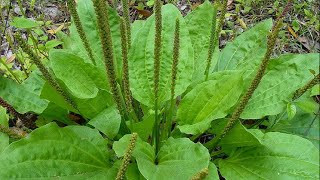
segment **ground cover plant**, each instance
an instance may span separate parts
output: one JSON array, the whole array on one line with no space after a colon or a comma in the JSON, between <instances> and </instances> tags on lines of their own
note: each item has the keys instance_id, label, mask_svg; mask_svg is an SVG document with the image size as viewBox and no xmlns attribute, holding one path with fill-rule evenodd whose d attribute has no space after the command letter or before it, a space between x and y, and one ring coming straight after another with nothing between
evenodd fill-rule
<instances>
[{"instance_id":1,"label":"ground cover plant","mask_svg":"<svg viewBox=\"0 0 320 180\"><path fill-rule=\"evenodd\" d=\"M130 23L128 9L128 1L122 0L123 13L122 17L102 0L80 0L76 3L72 0L68 0L68 5L73 19L69 35L58 34L63 44L63 49L50 49L48 60L36 53L18 32L15 37L20 47L37 67L26 80L20 83L6 77L0 77L0 126L0 179L153 179L163 180L174 179L319 179L319 105L317 99L319 92L319 53L273 55L273 50L287 13L293 3L289 0L276 20L268 19L259 23L236 38L220 50L218 45L220 33L226 12L227 1L213 4L206 1L184 17L173 4L162 5L159 0L154 0L154 14L145 20L140 20ZM26 133L18 133L9 128L7 112L24 123ZM37 122L30 121L22 114L31 112L38 115Z\"/></svg>"}]
</instances>

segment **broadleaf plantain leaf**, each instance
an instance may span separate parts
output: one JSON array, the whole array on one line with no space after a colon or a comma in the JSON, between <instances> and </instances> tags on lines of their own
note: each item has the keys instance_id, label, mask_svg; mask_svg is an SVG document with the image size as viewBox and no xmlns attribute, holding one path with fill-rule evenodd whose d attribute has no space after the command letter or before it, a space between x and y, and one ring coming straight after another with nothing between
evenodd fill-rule
<instances>
[{"instance_id":1,"label":"broadleaf plantain leaf","mask_svg":"<svg viewBox=\"0 0 320 180\"><path fill-rule=\"evenodd\" d=\"M191 41L189 36L189 32L186 27L186 24L179 11L173 4L168 4L162 7L162 17L163 21L162 32L162 47L160 71L159 92L159 102L160 104L170 99L171 75L173 50L173 46L175 23L176 18L180 18L180 54L176 82L176 87L175 91L177 96L183 93L191 82L193 69L193 51ZM134 40L129 53L129 71L132 95L143 104L153 108L154 102L154 82L153 78L154 70L154 39L155 33L154 20L154 16L150 16L146 21L144 25L137 34Z\"/></svg>"},{"instance_id":2,"label":"broadleaf plantain leaf","mask_svg":"<svg viewBox=\"0 0 320 180\"><path fill-rule=\"evenodd\" d=\"M62 179L98 179L104 177L110 177L109 171L112 165L109 161L109 154L107 148L107 142L97 131L84 126L70 126L63 128L58 127L55 123L51 123L35 130L25 138L11 144L0 154L0 179L16 179L20 178L39 179L53 179L57 178Z\"/></svg>"},{"instance_id":3,"label":"broadleaf plantain leaf","mask_svg":"<svg viewBox=\"0 0 320 180\"><path fill-rule=\"evenodd\" d=\"M137 161L138 167L141 173L146 179L151 180L174 179L188 180L204 168L208 168L209 164L210 156L208 150L202 145L198 143L196 144L186 138L181 138L177 139L169 138L163 145L160 149L158 156L158 162L159 163L155 164L155 153L153 148L147 143L138 138L135 148L133 152L133 156ZM115 142L113 148L119 157L123 156L128 145L130 139L130 135L126 135L119 140L120 141Z\"/></svg>"},{"instance_id":4,"label":"broadleaf plantain leaf","mask_svg":"<svg viewBox=\"0 0 320 180\"><path fill-rule=\"evenodd\" d=\"M309 141L298 136L274 132L266 133L261 140L264 145L240 148L235 151L227 158L219 161L219 169L223 177L227 179L272 179L276 180L289 179L319 179L319 150Z\"/></svg>"}]
</instances>

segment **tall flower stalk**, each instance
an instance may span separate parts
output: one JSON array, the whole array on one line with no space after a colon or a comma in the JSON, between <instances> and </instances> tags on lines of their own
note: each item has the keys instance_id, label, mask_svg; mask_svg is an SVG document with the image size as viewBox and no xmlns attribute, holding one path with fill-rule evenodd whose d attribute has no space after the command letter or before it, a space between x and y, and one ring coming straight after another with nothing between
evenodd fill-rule
<instances>
[{"instance_id":1,"label":"tall flower stalk","mask_svg":"<svg viewBox=\"0 0 320 180\"><path fill-rule=\"evenodd\" d=\"M227 9L227 0L224 0L219 20L218 26L216 28L216 16L217 12L218 11L214 10L212 20L211 31L209 44L207 60L207 65L205 71L205 80L208 80L209 72L211 67L212 57L215 50L215 46L218 45L219 34L220 34L222 27L224 23L225 16Z\"/></svg>"},{"instance_id":2,"label":"tall flower stalk","mask_svg":"<svg viewBox=\"0 0 320 180\"><path fill-rule=\"evenodd\" d=\"M94 59L92 50L90 46L89 42L84 30L78 14L76 9L76 5L74 1L75 0L67 0L69 10L74 22L78 33L86 50L89 57L94 65L96 65L96 63Z\"/></svg>"},{"instance_id":3,"label":"tall flower stalk","mask_svg":"<svg viewBox=\"0 0 320 180\"><path fill-rule=\"evenodd\" d=\"M50 72L47 69L43 64L40 57L34 53L31 49L21 37L21 35L15 35L16 40L19 42L20 46L25 53L29 55L30 58L38 68L47 82L61 95L68 104L76 110L79 111L77 106L76 104L69 93L61 88L61 87Z\"/></svg>"},{"instance_id":4,"label":"tall flower stalk","mask_svg":"<svg viewBox=\"0 0 320 180\"><path fill-rule=\"evenodd\" d=\"M156 154L157 154L160 148L160 132L159 128L160 124L160 120L158 112L159 107L158 106L158 102L159 94L158 96L159 88L160 71L161 57L161 51L162 41L161 37L162 31L162 21L161 8L161 4L160 0L155 0L154 13L155 11L155 35L154 56L154 102L155 118L155 122L153 130L153 144L155 144L156 150Z\"/></svg>"},{"instance_id":5,"label":"tall flower stalk","mask_svg":"<svg viewBox=\"0 0 320 180\"><path fill-rule=\"evenodd\" d=\"M18 119L24 120L23 115L16 111L15 108L8 103L3 99L0 97L0 106L2 106L4 108L10 113L17 119L20 118Z\"/></svg>"},{"instance_id":6,"label":"tall flower stalk","mask_svg":"<svg viewBox=\"0 0 320 180\"><path fill-rule=\"evenodd\" d=\"M129 76L128 59L128 48L127 43L128 39L125 21L121 18L120 28L121 36L122 55L123 64L122 68L123 74L122 73L123 79L123 85L125 100L126 107L128 111L131 111L132 107L132 100L130 88Z\"/></svg>"},{"instance_id":7,"label":"tall flower stalk","mask_svg":"<svg viewBox=\"0 0 320 180\"><path fill-rule=\"evenodd\" d=\"M2 98L0 96L0 106L4 107L7 111L8 112L13 115L16 119L20 119L25 127L35 129L36 127L35 121L31 120L33 119L24 118L26 117L22 114L21 114L12 106Z\"/></svg>"},{"instance_id":8,"label":"tall flower stalk","mask_svg":"<svg viewBox=\"0 0 320 180\"><path fill-rule=\"evenodd\" d=\"M111 32L110 28L108 15L107 6L106 2L103 0L93 0L94 8L95 6L95 11L97 16L99 33L101 42L102 44L103 51L103 55L107 72L107 78L109 82L111 89L113 98L122 117L121 128L121 130L128 134L129 130L125 122L125 116L128 117L122 103L122 99L121 95L116 79L116 75L114 63L114 59L112 43Z\"/></svg>"},{"instance_id":9,"label":"tall flower stalk","mask_svg":"<svg viewBox=\"0 0 320 180\"><path fill-rule=\"evenodd\" d=\"M173 115L175 106L175 92L176 80L178 69L179 56L180 40L180 23L179 18L176 19L175 28L174 38L173 57L173 61L171 73L171 96L170 105L169 114L167 118L166 127L164 136L170 137L171 128L172 124Z\"/></svg>"},{"instance_id":10,"label":"tall flower stalk","mask_svg":"<svg viewBox=\"0 0 320 180\"><path fill-rule=\"evenodd\" d=\"M208 142L208 143L204 145L209 148L215 148L216 146L225 136L233 127L238 121L239 118L246 106L251 97L258 86L264 74L268 64L275 45L276 41L277 38L282 25L284 15L288 12L292 3L292 0L288 0L288 2L282 13L278 18L276 21L268 38L267 46L267 50L265 54L262 62L260 65L256 75L251 84L249 88L245 94L241 99L240 102L236 108L227 124L221 133L217 134L217 136L212 140Z\"/></svg>"},{"instance_id":11,"label":"tall flower stalk","mask_svg":"<svg viewBox=\"0 0 320 180\"><path fill-rule=\"evenodd\" d=\"M190 179L193 180L201 180L205 179L208 175L209 173L209 169L207 168L205 168L203 169Z\"/></svg>"},{"instance_id":12,"label":"tall flower stalk","mask_svg":"<svg viewBox=\"0 0 320 180\"><path fill-rule=\"evenodd\" d=\"M306 84L306 85L299 89L294 93L292 101L293 100L295 100L302 96L307 90L320 83L320 74L317 75L313 78L315 79L313 79Z\"/></svg>"},{"instance_id":13,"label":"tall flower stalk","mask_svg":"<svg viewBox=\"0 0 320 180\"><path fill-rule=\"evenodd\" d=\"M131 43L131 30L130 19L129 8L129 4L128 0L123 0L121 1L122 3L122 7L124 20L126 32L127 38L127 43L128 49L130 49Z\"/></svg>"},{"instance_id":14,"label":"tall flower stalk","mask_svg":"<svg viewBox=\"0 0 320 180\"><path fill-rule=\"evenodd\" d=\"M27 133L21 134L20 134L9 128L2 125L0 125L0 132L6 134L11 138L16 139L21 139L25 137L26 137Z\"/></svg>"},{"instance_id":15,"label":"tall flower stalk","mask_svg":"<svg viewBox=\"0 0 320 180\"><path fill-rule=\"evenodd\" d=\"M137 133L132 133L132 135L129 144L125 153L120 167L117 174L116 179L117 180L123 180L125 176L125 173L127 169L131 159L132 154L136 144L138 136Z\"/></svg>"},{"instance_id":16,"label":"tall flower stalk","mask_svg":"<svg viewBox=\"0 0 320 180\"><path fill-rule=\"evenodd\" d=\"M21 81L15 74L10 67L9 67L5 61L6 60L0 59L0 64L2 64L14 79L20 84L23 83Z\"/></svg>"}]
</instances>

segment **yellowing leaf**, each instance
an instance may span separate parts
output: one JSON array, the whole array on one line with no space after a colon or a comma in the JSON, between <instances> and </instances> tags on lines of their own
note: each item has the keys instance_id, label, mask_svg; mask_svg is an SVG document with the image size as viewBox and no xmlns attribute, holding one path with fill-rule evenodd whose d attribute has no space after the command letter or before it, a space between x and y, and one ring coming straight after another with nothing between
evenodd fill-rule
<instances>
[{"instance_id":1,"label":"yellowing leaf","mask_svg":"<svg viewBox=\"0 0 320 180\"><path fill-rule=\"evenodd\" d=\"M247 29L247 27L246 23L240 18L238 19L239 23L243 29Z\"/></svg>"},{"instance_id":2,"label":"yellowing leaf","mask_svg":"<svg viewBox=\"0 0 320 180\"><path fill-rule=\"evenodd\" d=\"M16 56L14 54L12 55L8 58L7 59L6 63L8 64L13 62L14 61Z\"/></svg>"},{"instance_id":3,"label":"yellowing leaf","mask_svg":"<svg viewBox=\"0 0 320 180\"><path fill-rule=\"evenodd\" d=\"M288 25L288 30L293 37L296 38L298 37L294 30L289 26Z\"/></svg>"},{"instance_id":4,"label":"yellowing leaf","mask_svg":"<svg viewBox=\"0 0 320 180\"><path fill-rule=\"evenodd\" d=\"M53 35L62 30L64 26L64 24L60 25L59 27L55 29L47 30L47 33L51 34L52 35Z\"/></svg>"}]
</instances>

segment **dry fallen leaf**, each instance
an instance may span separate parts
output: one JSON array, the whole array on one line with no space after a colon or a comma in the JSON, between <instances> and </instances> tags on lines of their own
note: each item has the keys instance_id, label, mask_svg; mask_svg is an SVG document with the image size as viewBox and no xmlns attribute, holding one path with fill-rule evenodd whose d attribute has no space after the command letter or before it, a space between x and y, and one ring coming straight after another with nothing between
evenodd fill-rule
<instances>
[{"instance_id":1,"label":"dry fallen leaf","mask_svg":"<svg viewBox=\"0 0 320 180\"><path fill-rule=\"evenodd\" d=\"M310 51L311 47L310 49L310 42L309 44L310 40L309 40L305 37L303 36L304 37L299 37L297 38L300 43L309 51Z\"/></svg>"},{"instance_id":2,"label":"dry fallen leaf","mask_svg":"<svg viewBox=\"0 0 320 180\"><path fill-rule=\"evenodd\" d=\"M239 23L243 29L247 29L247 27L246 23L240 18L238 19Z\"/></svg>"},{"instance_id":3,"label":"dry fallen leaf","mask_svg":"<svg viewBox=\"0 0 320 180\"><path fill-rule=\"evenodd\" d=\"M152 15L152 13L150 11L146 10L138 10L137 8L137 12L141 15L145 17L148 17Z\"/></svg>"},{"instance_id":4,"label":"dry fallen leaf","mask_svg":"<svg viewBox=\"0 0 320 180\"><path fill-rule=\"evenodd\" d=\"M47 30L47 33L51 34L52 35L53 35L62 30L64 26L64 24L60 25L59 27L55 29Z\"/></svg>"},{"instance_id":5,"label":"dry fallen leaf","mask_svg":"<svg viewBox=\"0 0 320 180\"><path fill-rule=\"evenodd\" d=\"M16 56L14 54L12 55L8 58L7 59L6 63L8 64L13 62L14 61Z\"/></svg>"},{"instance_id":6,"label":"dry fallen leaf","mask_svg":"<svg viewBox=\"0 0 320 180\"><path fill-rule=\"evenodd\" d=\"M194 4L192 4L191 9L193 10L197 8L201 3L202 2L198 2Z\"/></svg>"},{"instance_id":7,"label":"dry fallen leaf","mask_svg":"<svg viewBox=\"0 0 320 180\"><path fill-rule=\"evenodd\" d=\"M296 33L294 31L290 26L288 26L288 30L293 37L296 38L298 37Z\"/></svg>"}]
</instances>

